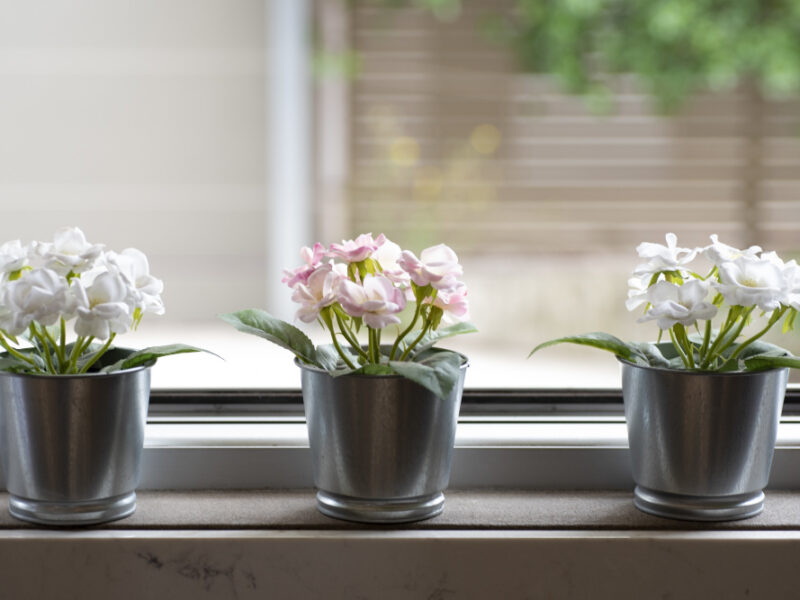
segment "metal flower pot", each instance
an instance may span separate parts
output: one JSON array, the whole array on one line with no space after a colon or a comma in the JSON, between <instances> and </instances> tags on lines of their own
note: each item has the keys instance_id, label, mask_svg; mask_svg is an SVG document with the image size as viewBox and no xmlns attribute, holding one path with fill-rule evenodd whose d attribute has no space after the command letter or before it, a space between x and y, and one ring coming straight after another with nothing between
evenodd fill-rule
<instances>
[{"instance_id":1,"label":"metal flower pot","mask_svg":"<svg viewBox=\"0 0 800 600\"><path fill-rule=\"evenodd\" d=\"M345 375L333 378L325 370L301 364L303 397L311 452L314 482L317 489L317 508L325 515L345 520L373 523L396 523L416 521L433 517L441 513L444 505L443 491L448 485L457 423L467 365L465 359L458 382L447 398L441 399L422 386L400 376Z\"/></svg>"},{"instance_id":2,"label":"metal flower pot","mask_svg":"<svg viewBox=\"0 0 800 600\"><path fill-rule=\"evenodd\" d=\"M763 510L764 490L768 481L788 376L788 369L738 373L703 373L638 366L621 360L623 394L635 491L634 504L642 511L668 518L702 521L736 520L755 516Z\"/></svg>"},{"instance_id":3,"label":"metal flower pot","mask_svg":"<svg viewBox=\"0 0 800 600\"><path fill-rule=\"evenodd\" d=\"M134 489L138 486L150 387L150 370L148 366L109 374L59 375L55 376L27 375L0 372L0 459L10 497L9 510L15 518L40 524L72 526L100 523L122 518L134 513L136 498Z\"/></svg>"}]
</instances>

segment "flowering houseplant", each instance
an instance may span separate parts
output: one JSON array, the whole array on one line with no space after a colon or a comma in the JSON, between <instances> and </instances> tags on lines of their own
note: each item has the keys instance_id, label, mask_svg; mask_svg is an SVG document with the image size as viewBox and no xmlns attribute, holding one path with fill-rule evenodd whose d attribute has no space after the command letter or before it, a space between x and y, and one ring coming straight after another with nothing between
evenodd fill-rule
<instances>
[{"instance_id":1,"label":"flowering houseplant","mask_svg":"<svg viewBox=\"0 0 800 600\"><path fill-rule=\"evenodd\" d=\"M635 364L673 369L716 372L751 371L782 367L800 368L800 358L779 347L759 340L783 318L783 332L792 329L800 306L800 269L795 260L785 262L774 252L764 252L757 246L739 250L720 242L717 235L710 235L711 245L691 249L678 247L676 235L666 234L666 244L642 243L637 248L638 256L645 260L634 269L626 306L631 311L644 305L644 314L638 322L655 320L660 331L659 338L667 331L673 352L662 353L664 346L651 343L627 343L607 333L593 333L556 339L538 345L531 354L542 348L564 342L586 345L612 352L622 359ZM740 341L745 327L759 314L767 321L752 335ZM704 275L697 272L694 263L701 256L709 262L709 269ZM719 328L715 330L711 322L718 314L724 315Z\"/></svg>"},{"instance_id":2,"label":"flowering houseplant","mask_svg":"<svg viewBox=\"0 0 800 600\"><path fill-rule=\"evenodd\" d=\"M0 245L0 345L6 350L0 361L0 369L17 373L51 375L88 373L102 365L102 372L112 372L150 364L161 356L200 350L183 344L153 347L130 353L111 364L103 364L103 358L110 349L117 335L136 327L146 313L163 314L164 306L161 297L164 283L150 274L146 255L131 247L119 253L105 249L104 245L89 243L79 228L65 228L56 232L52 242L32 242L26 245L17 239ZM68 343L68 325L72 320L75 339Z\"/></svg>"},{"instance_id":3,"label":"flowering houseplant","mask_svg":"<svg viewBox=\"0 0 800 600\"><path fill-rule=\"evenodd\" d=\"M468 316L467 288L459 278L463 270L454 251L442 244L423 250L419 258L381 235L362 234L355 239L331 244L327 249L320 243L300 250L304 264L286 273L283 280L292 290L292 298L299 306L295 318L306 323L317 321L331 336L332 344L316 347L301 330L260 310L250 309L220 316L239 330L265 338L293 352L301 364L313 365L332 374L401 375L418 383L440 396L447 396L458 379L462 356L454 352L432 347L439 339L476 330L463 320ZM413 315L408 325L402 327L400 314L408 304L413 304ZM361 331L366 331L365 342L358 340ZM394 340L387 340L387 334L396 333Z\"/></svg>"}]
</instances>

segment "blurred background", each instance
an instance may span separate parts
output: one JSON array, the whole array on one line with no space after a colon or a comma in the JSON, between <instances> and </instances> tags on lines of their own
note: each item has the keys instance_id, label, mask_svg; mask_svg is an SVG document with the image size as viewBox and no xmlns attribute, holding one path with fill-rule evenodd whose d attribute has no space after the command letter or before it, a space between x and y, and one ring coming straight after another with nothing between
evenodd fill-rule
<instances>
[{"instance_id":1,"label":"blurred background","mask_svg":"<svg viewBox=\"0 0 800 600\"><path fill-rule=\"evenodd\" d=\"M59 226L79 225L90 239L118 250L134 245L149 255L152 273L165 281L166 316L148 318L124 345L179 342L205 346L226 358L181 356L164 359L154 371L155 387L299 387L289 354L229 329L216 314L256 306L291 320L290 291L280 284L281 270L299 264L299 246L336 241L371 230L415 251L444 241L456 250L464 265L474 322L481 332L449 344L471 356L468 387L617 387L618 366L611 355L577 347L552 348L527 361L532 346L553 337L602 329L624 339L653 340L658 330L624 310L628 274L637 263L636 244L676 232L681 246L705 245L712 232L731 245L760 244L787 259L800 256L800 7L796 0L734 0L723 5L709 0L666 0L653 4L624 0L73 0L0 1L0 239L47 240ZM772 339L800 353L798 334Z\"/></svg>"}]
</instances>

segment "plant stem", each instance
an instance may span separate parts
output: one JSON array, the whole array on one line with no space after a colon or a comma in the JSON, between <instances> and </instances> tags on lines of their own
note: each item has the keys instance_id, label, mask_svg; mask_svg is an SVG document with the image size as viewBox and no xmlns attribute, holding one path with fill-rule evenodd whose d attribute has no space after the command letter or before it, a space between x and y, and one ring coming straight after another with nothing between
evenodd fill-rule
<instances>
[{"instance_id":1,"label":"plant stem","mask_svg":"<svg viewBox=\"0 0 800 600\"><path fill-rule=\"evenodd\" d=\"M740 344L723 365L732 360L736 359L746 347L766 334L769 330L783 315L787 309L783 306L774 311L767 325L763 329Z\"/></svg>"},{"instance_id":2,"label":"plant stem","mask_svg":"<svg viewBox=\"0 0 800 600\"><path fill-rule=\"evenodd\" d=\"M684 365L687 369L691 369L692 367L685 353L677 339L675 334L672 328L669 328L669 333L672 343L676 350Z\"/></svg>"},{"instance_id":3,"label":"plant stem","mask_svg":"<svg viewBox=\"0 0 800 600\"><path fill-rule=\"evenodd\" d=\"M715 359L722 356L722 355L735 341L739 336L744 328L750 315L755 307L753 306L742 313L740 317L741 319L739 323L734 330L732 335L726 335L729 339L725 341L716 349L715 354L712 358ZM727 362L727 358L723 363L724 364Z\"/></svg>"},{"instance_id":4,"label":"plant stem","mask_svg":"<svg viewBox=\"0 0 800 600\"><path fill-rule=\"evenodd\" d=\"M10 355L31 365L36 371L41 372L41 369L38 367L33 359L29 357L24 355L10 345L2 334L0 334L0 345L2 345Z\"/></svg>"},{"instance_id":5,"label":"plant stem","mask_svg":"<svg viewBox=\"0 0 800 600\"><path fill-rule=\"evenodd\" d=\"M682 345L687 356L691 370L695 368L694 355L694 348L691 342L688 338L685 327L681 324L677 323L674 327L677 339Z\"/></svg>"},{"instance_id":6,"label":"plant stem","mask_svg":"<svg viewBox=\"0 0 800 600\"><path fill-rule=\"evenodd\" d=\"M404 361L412 350L424 337L428 330L430 326L430 322L426 322L417 338L409 345L400 357L400 361Z\"/></svg>"},{"instance_id":7,"label":"plant stem","mask_svg":"<svg viewBox=\"0 0 800 600\"><path fill-rule=\"evenodd\" d=\"M710 365L715 357L718 348L725 336L736 321L736 317L739 315L741 307L734 306L729 309L725 323L718 333L700 366L701 370L707 369Z\"/></svg>"},{"instance_id":8,"label":"plant stem","mask_svg":"<svg viewBox=\"0 0 800 600\"><path fill-rule=\"evenodd\" d=\"M400 334L399 334L394 343L390 353L390 360L394 360L399 345L408 333L410 333L413 329L419 319L421 312L422 303L417 300L415 311L412 320L407 328Z\"/></svg>"},{"instance_id":9,"label":"plant stem","mask_svg":"<svg viewBox=\"0 0 800 600\"><path fill-rule=\"evenodd\" d=\"M330 332L333 344L337 352L348 367L354 370L356 369L355 365L350 361L342 349L337 339L337 335L333 324L329 309L327 308L320 311L320 316L324 321Z\"/></svg>"},{"instance_id":10,"label":"plant stem","mask_svg":"<svg viewBox=\"0 0 800 600\"><path fill-rule=\"evenodd\" d=\"M94 355L83 367L80 371L80 373L86 373L91 366L107 351L115 337L116 337L116 333L112 333L107 341Z\"/></svg>"},{"instance_id":11,"label":"plant stem","mask_svg":"<svg viewBox=\"0 0 800 600\"><path fill-rule=\"evenodd\" d=\"M59 363L59 372L63 372L65 360L63 351L60 344L56 341L48 331L46 327L42 327L42 331L47 340L49 341L53 348L58 359Z\"/></svg>"},{"instance_id":12,"label":"plant stem","mask_svg":"<svg viewBox=\"0 0 800 600\"><path fill-rule=\"evenodd\" d=\"M710 319L705 322L706 323L704 331L703 341L701 347L699 351L698 363L702 363L705 359L707 350L708 350L710 344L710 340L712 332L712 323Z\"/></svg>"},{"instance_id":13,"label":"plant stem","mask_svg":"<svg viewBox=\"0 0 800 600\"><path fill-rule=\"evenodd\" d=\"M61 316L60 323L60 346L61 352L60 356L62 361L66 361L66 323L65 319Z\"/></svg>"},{"instance_id":14,"label":"plant stem","mask_svg":"<svg viewBox=\"0 0 800 600\"><path fill-rule=\"evenodd\" d=\"M357 339L344 322L343 318L338 314L336 314L337 323L343 336L354 351L362 358L369 361L369 358L359 344Z\"/></svg>"},{"instance_id":15,"label":"plant stem","mask_svg":"<svg viewBox=\"0 0 800 600\"><path fill-rule=\"evenodd\" d=\"M377 332L378 331L368 326L367 325L368 332L369 346L369 350L370 362L374 364L380 364L380 350L378 346Z\"/></svg>"},{"instance_id":16,"label":"plant stem","mask_svg":"<svg viewBox=\"0 0 800 600\"><path fill-rule=\"evenodd\" d=\"M39 340L42 345L42 353L44 357L48 372L55 374L57 373L52 362L51 354L47 339L36 327L34 323L31 323L29 327L32 336Z\"/></svg>"}]
</instances>

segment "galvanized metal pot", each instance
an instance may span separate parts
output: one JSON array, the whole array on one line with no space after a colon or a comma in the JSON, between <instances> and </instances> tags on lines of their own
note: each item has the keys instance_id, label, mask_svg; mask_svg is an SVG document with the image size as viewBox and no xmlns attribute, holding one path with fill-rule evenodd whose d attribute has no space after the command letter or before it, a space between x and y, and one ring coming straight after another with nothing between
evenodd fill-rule
<instances>
[{"instance_id":1,"label":"galvanized metal pot","mask_svg":"<svg viewBox=\"0 0 800 600\"><path fill-rule=\"evenodd\" d=\"M327 371L301 364L303 397L311 452L314 482L317 489L317 507L323 514L336 518L367 523L395 523L417 521L441 514L444 504L443 490L448 486L457 423L467 363L465 358L459 381L447 398L439 398L424 387L400 376L345 375L334 378Z\"/></svg>"},{"instance_id":2,"label":"galvanized metal pot","mask_svg":"<svg viewBox=\"0 0 800 600\"><path fill-rule=\"evenodd\" d=\"M9 510L14 517L39 524L72 526L99 523L123 518L135 512L135 489L138 485L150 386L150 370L148 366L109 374L59 375L55 376L27 375L0 372L0 459L10 497Z\"/></svg>"},{"instance_id":3,"label":"galvanized metal pot","mask_svg":"<svg viewBox=\"0 0 800 600\"><path fill-rule=\"evenodd\" d=\"M621 360L623 394L633 476L635 483L634 504L642 511L668 518L703 521L735 520L755 516L763 510L764 490L768 481L788 376L788 369L738 373L703 373L637 366Z\"/></svg>"}]
</instances>

